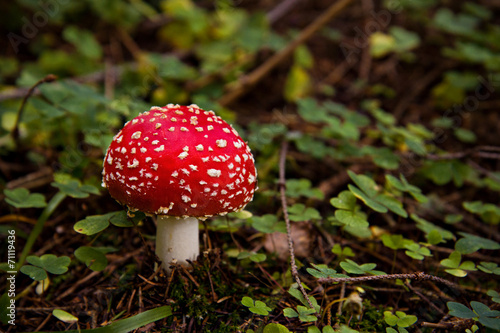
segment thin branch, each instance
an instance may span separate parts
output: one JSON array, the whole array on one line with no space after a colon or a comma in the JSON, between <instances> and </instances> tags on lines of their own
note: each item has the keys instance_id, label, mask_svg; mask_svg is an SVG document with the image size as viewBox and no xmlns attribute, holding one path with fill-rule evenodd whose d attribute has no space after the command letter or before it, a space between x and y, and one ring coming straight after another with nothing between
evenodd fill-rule
<instances>
[{"instance_id":1,"label":"thin branch","mask_svg":"<svg viewBox=\"0 0 500 333\"><path fill-rule=\"evenodd\" d=\"M291 264L291 272L297 284L299 289L310 307L310 308L314 309L314 307L301 283L296 264L293 246L293 241L291 235L291 227L287 208L286 197L285 191L286 191L285 169L285 165L286 157L288 149L288 143L285 138L282 143L279 164L279 184L281 200L284 218L286 224L288 245L289 252Z\"/></svg>"},{"instance_id":2,"label":"thin branch","mask_svg":"<svg viewBox=\"0 0 500 333\"><path fill-rule=\"evenodd\" d=\"M295 49L302 44L337 15L354 0L340 0L331 5L326 11L300 33L298 37L256 69L248 75L245 75L235 82L230 83L226 86L229 91L219 99L219 104L223 106L227 106L243 95L252 87L265 77L269 72L285 59L292 55Z\"/></svg>"},{"instance_id":3,"label":"thin branch","mask_svg":"<svg viewBox=\"0 0 500 333\"><path fill-rule=\"evenodd\" d=\"M415 272L417 273L399 274L387 274L368 276L355 277L339 278L319 278L318 281L320 283L330 283L351 282L355 283L360 282L380 280L385 280L408 279L418 281L424 280L428 280L438 282L449 286L455 288L459 288L456 284L445 279L435 276L423 273L424 272Z\"/></svg>"},{"instance_id":4,"label":"thin branch","mask_svg":"<svg viewBox=\"0 0 500 333\"><path fill-rule=\"evenodd\" d=\"M16 142L16 144L19 137L19 125L21 120L25 105L27 101L33 93L36 88L40 85L47 82L51 82L57 79L57 75L49 74L43 78L34 84L26 93L24 97L17 113L17 115L14 127L11 133L12 137Z\"/></svg>"}]
</instances>

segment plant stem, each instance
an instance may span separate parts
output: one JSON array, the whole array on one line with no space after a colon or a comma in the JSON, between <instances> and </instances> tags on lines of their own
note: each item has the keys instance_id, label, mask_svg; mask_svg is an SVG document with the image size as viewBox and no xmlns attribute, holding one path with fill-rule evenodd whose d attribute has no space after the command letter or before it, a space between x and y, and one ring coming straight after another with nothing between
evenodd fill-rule
<instances>
[{"instance_id":1,"label":"plant stem","mask_svg":"<svg viewBox=\"0 0 500 333\"><path fill-rule=\"evenodd\" d=\"M295 257L294 253L293 242L291 235L291 227L287 208L285 190L286 192L285 168L285 164L286 156L288 148L288 143L285 139L282 143L281 150L279 166L279 184L281 199L282 208L287 231L288 247L290 256L291 266L291 272L297 284L299 289L310 307L310 308L314 309L314 307L301 283L297 268L295 261Z\"/></svg>"},{"instance_id":2,"label":"plant stem","mask_svg":"<svg viewBox=\"0 0 500 333\"><path fill-rule=\"evenodd\" d=\"M47 205L38 219L33 229L29 235L25 245L21 253L18 263L19 268L23 265L27 256L30 252L37 238L43 229L45 223L61 202L66 198L66 194L61 192L57 192L52 198Z\"/></svg>"}]
</instances>

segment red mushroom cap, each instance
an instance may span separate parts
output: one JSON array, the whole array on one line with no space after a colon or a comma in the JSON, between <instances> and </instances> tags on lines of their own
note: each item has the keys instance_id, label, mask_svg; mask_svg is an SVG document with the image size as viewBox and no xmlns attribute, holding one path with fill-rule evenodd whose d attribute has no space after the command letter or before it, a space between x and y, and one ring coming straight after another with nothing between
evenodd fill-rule
<instances>
[{"instance_id":1,"label":"red mushroom cap","mask_svg":"<svg viewBox=\"0 0 500 333\"><path fill-rule=\"evenodd\" d=\"M117 201L128 206L132 210L138 210L151 214L160 214L172 216L210 217L240 210L251 201L256 187L256 170L250 149L234 129L212 111L204 111L195 105L183 106L170 104L164 107L154 107L128 122L114 138L108 149L104 160L103 185Z\"/></svg>"}]
</instances>

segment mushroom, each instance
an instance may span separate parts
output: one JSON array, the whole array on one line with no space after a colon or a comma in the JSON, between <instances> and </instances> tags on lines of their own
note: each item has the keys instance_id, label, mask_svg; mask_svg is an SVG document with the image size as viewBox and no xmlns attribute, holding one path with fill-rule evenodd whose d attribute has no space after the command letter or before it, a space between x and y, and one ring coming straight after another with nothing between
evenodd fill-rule
<instances>
[{"instance_id":1,"label":"mushroom","mask_svg":"<svg viewBox=\"0 0 500 333\"><path fill-rule=\"evenodd\" d=\"M202 220L215 215L222 215L243 209L252 199L256 188L256 170L253 157L249 147L232 127L212 111L206 111L193 104L188 106L169 104L163 107L155 106L126 123L123 128L113 139L107 151L103 164L103 185L118 202L129 207L130 211L140 211L157 217L156 254L162 262L162 266L167 270L171 261L186 265L188 260L195 260L199 253L198 219Z\"/></svg>"}]
</instances>

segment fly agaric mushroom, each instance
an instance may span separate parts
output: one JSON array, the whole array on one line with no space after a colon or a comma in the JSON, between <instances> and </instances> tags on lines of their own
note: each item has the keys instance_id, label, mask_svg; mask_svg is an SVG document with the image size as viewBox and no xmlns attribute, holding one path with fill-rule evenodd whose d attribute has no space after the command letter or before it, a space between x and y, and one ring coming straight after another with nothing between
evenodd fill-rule
<instances>
[{"instance_id":1,"label":"fly agaric mushroom","mask_svg":"<svg viewBox=\"0 0 500 333\"><path fill-rule=\"evenodd\" d=\"M153 107L125 124L123 128L113 139L106 153L103 171L103 187L108 188L110 195L133 211L139 211L157 216L156 253L167 270L172 260L186 265L186 260L195 260L199 253L198 220L217 215L222 215L243 209L252 199L256 186L256 170L250 149L234 129L212 111L201 110L197 105L183 106L169 104L164 107Z\"/></svg>"}]
</instances>

